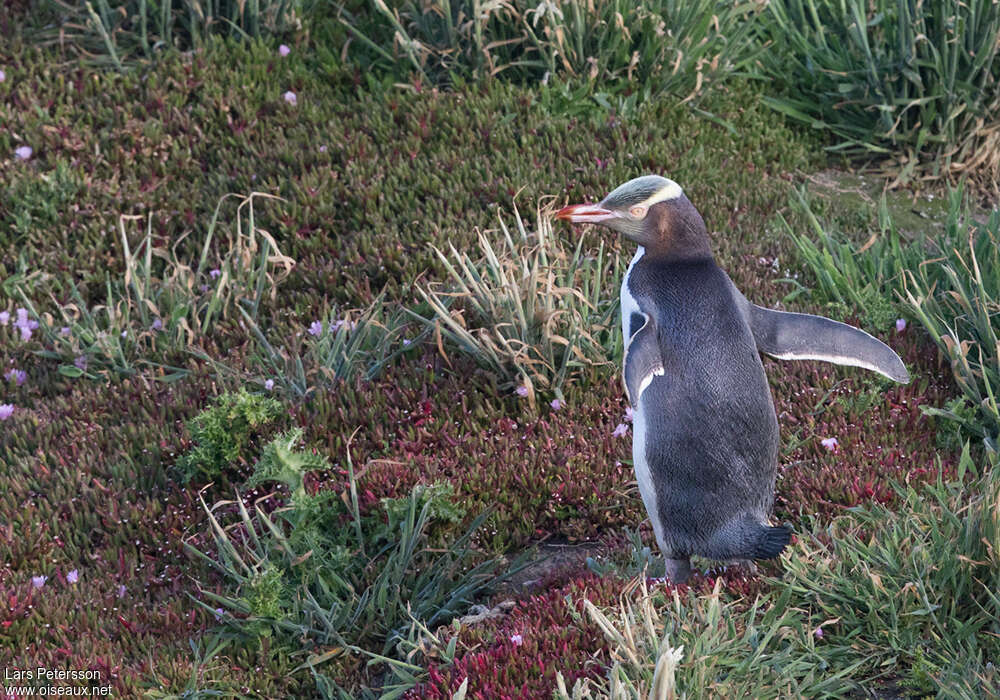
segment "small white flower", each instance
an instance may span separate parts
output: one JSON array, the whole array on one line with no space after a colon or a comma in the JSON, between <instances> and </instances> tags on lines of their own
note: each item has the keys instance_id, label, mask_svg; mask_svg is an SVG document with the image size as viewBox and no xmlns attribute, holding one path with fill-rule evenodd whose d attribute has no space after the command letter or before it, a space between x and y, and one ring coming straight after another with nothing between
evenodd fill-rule
<instances>
[{"instance_id":1,"label":"small white flower","mask_svg":"<svg viewBox=\"0 0 1000 700\"><path fill-rule=\"evenodd\" d=\"M835 450L838 446L838 440L834 437L829 437L821 440L821 445L830 451Z\"/></svg>"},{"instance_id":2,"label":"small white flower","mask_svg":"<svg viewBox=\"0 0 1000 700\"><path fill-rule=\"evenodd\" d=\"M15 155L17 159L22 160L27 160L31 158L33 153L33 149L29 146L22 146L15 149Z\"/></svg>"},{"instance_id":3,"label":"small white flower","mask_svg":"<svg viewBox=\"0 0 1000 700\"><path fill-rule=\"evenodd\" d=\"M284 100L289 104L293 106L297 105L297 97L295 93L291 91L286 91L283 96Z\"/></svg>"},{"instance_id":4,"label":"small white flower","mask_svg":"<svg viewBox=\"0 0 1000 700\"><path fill-rule=\"evenodd\" d=\"M521 646L523 643L523 637L519 634L515 634L510 637L510 641L516 646Z\"/></svg>"},{"instance_id":5,"label":"small white flower","mask_svg":"<svg viewBox=\"0 0 1000 700\"><path fill-rule=\"evenodd\" d=\"M906 328L907 324L906 320L902 318L896 319L895 325L896 331L899 333L903 332Z\"/></svg>"},{"instance_id":6,"label":"small white flower","mask_svg":"<svg viewBox=\"0 0 1000 700\"><path fill-rule=\"evenodd\" d=\"M289 55L291 51L287 45L281 44L278 49L279 53L283 58Z\"/></svg>"}]
</instances>

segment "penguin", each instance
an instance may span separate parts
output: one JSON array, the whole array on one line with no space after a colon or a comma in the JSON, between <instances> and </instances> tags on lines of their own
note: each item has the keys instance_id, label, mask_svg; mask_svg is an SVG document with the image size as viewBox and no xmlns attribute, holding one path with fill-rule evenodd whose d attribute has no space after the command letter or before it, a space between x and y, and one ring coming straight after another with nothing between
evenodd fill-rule
<instances>
[{"instance_id":1,"label":"penguin","mask_svg":"<svg viewBox=\"0 0 1000 700\"><path fill-rule=\"evenodd\" d=\"M779 359L818 360L869 369L900 383L909 383L908 369L893 350L866 332L824 317L766 309L749 302L714 260L703 218L676 182L658 175L646 175L621 184L599 203L570 205L557 212L556 219L605 226L639 245L621 285L621 319L624 342L623 381L633 412L633 460L637 483L671 582L682 583L688 579L692 554L715 560L756 560L777 558L789 541L791 529L768 523L774 498L779 446L779 426L760 352Z\"/></svg>"}]
</instances>

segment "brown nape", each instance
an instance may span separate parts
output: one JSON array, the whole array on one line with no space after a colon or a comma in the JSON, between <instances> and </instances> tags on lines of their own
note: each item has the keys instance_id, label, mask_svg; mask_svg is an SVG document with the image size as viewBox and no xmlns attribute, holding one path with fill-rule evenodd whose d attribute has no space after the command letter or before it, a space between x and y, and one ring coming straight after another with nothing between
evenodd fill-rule
<instances>
[{"instance_id":1,"label":"brown nape","mask_svg":"<svg viewBox=\"0 0 1000 700\"><path fill-rule=\"evenodd\" d=\"M702 216L687 198L683 195L679 198L660 202L651 206L646 216L643 231L649 242L644 244L647 253L658 257L683 258L712 257L706 228Z\"/></svg>"}]
</instances>

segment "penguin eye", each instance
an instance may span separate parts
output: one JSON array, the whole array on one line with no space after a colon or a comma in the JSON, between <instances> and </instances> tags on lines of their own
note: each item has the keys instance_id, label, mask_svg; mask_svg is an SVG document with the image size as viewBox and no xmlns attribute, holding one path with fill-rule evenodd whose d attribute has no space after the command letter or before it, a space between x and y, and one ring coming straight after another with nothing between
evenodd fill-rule
<instances>
[{"instance_id":1,"label":"penguin eye","mask_svg":"<svg viewBox=\"0 0 1000 700\"><path fill-rule=\"evenodd\" d=\"M640 206L635 206L630 209L629 212L632 217L638 219L642 219L646 215L647 209L646 207L639 205Z\"/></svg>"}]
</instances>

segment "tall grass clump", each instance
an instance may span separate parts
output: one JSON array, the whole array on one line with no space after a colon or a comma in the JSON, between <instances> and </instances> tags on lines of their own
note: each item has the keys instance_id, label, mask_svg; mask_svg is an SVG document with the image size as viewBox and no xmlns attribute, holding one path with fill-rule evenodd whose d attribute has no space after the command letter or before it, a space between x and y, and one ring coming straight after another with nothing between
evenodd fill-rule
<instances>
[{"instance_id":1,"label":"tall grass clump","mask_svg":"<svg viewBox=\"0 0 1000 700\"><path fill-rule=\"evenodd\" d=\"M994 194L1000 191L1000 5L992 0L845 0L774 0L768 3L758 25L766 50L760 54L760 74L774 85L778 94L763 101L793 119L831 134L831 149L855 156L873 156L890 159L899 180L970 176Z\"/></svg>"},{"instance_id":2,"label":"tall grass clump","mask_svg":"<svg viewBox=\"0 0 1000 700\"><path fill-rule=\"evenodd\" d=\"M792 240L800 258L815 278L817 296L829 303L841 305L850 312L857 313L867 328L888 329L899 314L898 301L893 298L892 287L906 269L915 268L926 259L925 250L919 245L913 245L901 235L891 218L885 196L880 201L878 211L878 231L859 246L842 234L829 232L813 210L806 191L803 187L795 193L793 203L797 213L801 214L808 228L807 232L797 233L785 217L779 213L777 219L781 227ZM786 297L788 301L807 290L796 282L798 288Z\"/></svg>"},{"instance_id":3,"label":"tall grass clump","mask_svg":"<svg viewBox=\"0 0 1000 700\"><path fill-rule=\"evenodd\" d=\"M477 0L441 0L387 4L381 0L373 0L374 11L345 16L343 20L356 41L365 62L403 77L415 73L424 83L441 84L460 78L481 78L500 74L515 82L545 83L551 78L582 79L592 85L640 88L645 94L667 93L681 97L698 95L704 83L739 70L754 54L750 19L759 9L755 3L719 3L714 0L679 1L675 0L569 0L565 2L481 2Z\"/></svg>"},{"instance_id":4,"label":"tall grass clump","mask_svg":"<svg viewBox=\"0 0 1000 700\"><path fill-rule=\"evenodd\" d=\"M809 610L813 621L822 623L824 656L831 663L840 655L864 663L859 671L876 678L889 668L902 677L901 684L918 694L968 698L996 697L1000 689L1000 673L995 664L1000 651L1000 476L995 468L978 477L966 444L959 464L956 482L927 484L921 488L899 487L900 505L890 510L879 504L856 510L826 527L816 524L813 536L800 538L788 560L781 585L794 593L797 605Z\"/></svg>"},{"instance_id":5,"label":"tall grass clump","mask_svg":"<svg viewBox=\"0 0 1000 700\"><path fill-rule=\"evenodd\" d=\"M433 312L428 318L411 311L412 315L450 345L470 355L501 378L500 390L523 387L532 403L538 391L561 397L563 385L583 379L587 368L605 364L620 351L620 338L617 329L617 290L623 270L619 256L605 251L603 241L596 255L584 254L582 236L571 250L554 234L549 211L538 208L535 230L530 233L515 206L513 234L502 217L496 243L484 232L479 232L480 258L450 247L449 255L433 248L447 272L447 283L418 285L417 290Z\"/></svg>"},{"instance_id":6,"label":"tall grass clump","mask_svg":"<svg viewBox=\"0 0 1000 700\"><path fill-rule=\"evenodd\" d=\"M121 70L131 61L138 59L154 59L160 51L170 48L185 50L199 47L211 36L224 36L236 38L254 38L269 34L280 34L298 28L301 23L301 0L138 0L44 0L43 5L59 21L41 29L38 38L41 43L67 46L89 60Z\"/></svg>"},{"instance_id":7,"label":"tall grass clump","mask_svg":"<svg viewBox=\"0 0 1000 700\"><path fill-rule=\"evenodd\" d=\"M901 312L921 323L949 362L962 396L945 410L927 407L927 412L956 421L968 432L981 438L986 449L997 453L1000 430L1000 407L997 400L1000 378L1000 212L995 208L984 222L973 218L960 188L949 193L949 208L943 231L906 240L898 230L883 200L879 215L880 233L863 246L854 247L846 236L826 234L804 200L799 201L818 234L818 242L788 229L803 259L816 278L820 297L849 304L868 314L885 314L883 299L894 299Z\"/></svg>"},{"instance_id":8,"label":"tall grass clump","mask_svg":"<svg viewBox=\"0 0 1000 700\"><path fill-rule=\"evenodd\" d=\"M879 504L854 509L830 523L814 520L811 532L801 536L782 558L784 574L753 600L720 598L720 578L711 593L665 589L647 592L645 574L638 579L641 596L624 591L617 609L605 610L585 602L586 612L605 632L612 664L602 682L582 681L570 690L561 683L556 696L575 700L584 698L835 697L862 695L885 680L922 696L974 698L995 697L1000 687L1000 673L994 664L1000 648L1000 476L994 468L979 476L966 443L954 482L898 487L900 507L891 510Z\"/></svg>"},{"instance_id":9,"label":"tall grass clump","mask_svg":"<svg viewBox=\"0 0 1000 700\"><path fill-rule=\"evenodd\" d=\"M275 298L277 284L290 273L295 261L281 253L274 238L256 224L254 199L275 197L257 192L240 198L231 229L220 224L220 214L229 194L221 199L205 231L197 260L188 260L178 252L186 235L167 245L156 245L152 217L120 216L118 230L124 273L119 277L105 274L104 303L93 305L87 302L88 291L47 274L16 275L5 282L5 291L22 302L38 321L43 347L36 351L40 356L62 362L58 370L67 377L91 376L108 372L121 375L134 375L143 367L156 367L165 379L179 379L186 370L151 359L196 348L217 322L234 314L237 307L249 318L256 320L262 300ZM137 242L129 224L145 219ZM38 296L48 296L43 308Z\"/></svg>"},{"instance_id":10,"label":"tall grass clump","mask_svg":"<svg viewBox=\"0 0 1000 700\"><path fill-rule=\"evenodd\" d=\"M396 683L404 689L418 681L421 670L396 652L410 636L415 620L428 629L444 624L461 613L503 577L500 559L487 559L473 547L472 539L489 513L473 518L466 529L458 529L467 514L454 500L450 484L416 485L407 496L382 500L382 508L362 513L358 496L357 474L348 453L348 478L341 488L307 489L306 475L330 471L327 457L300 448L302 431L297 429L278 436L264 448L248 485L279 484L288 497L278 509L263 504L275 494L261 498L249 511L241 498L209 505L202 503L210 524L210 553L189 542L188 553L217 570L231 587L221 594L202 586L200 604L249 638L272 635L303 658L299 670L310 670L333 697L351 697L367 683L361 670L365 661L391 671Z\"/></svg>"},{"instance_id":11,"label":"tall grass clump","mask_svg":"<svg viewBox=\"0 0 1000 700\"><path fill-rule=\"evenodd\" d=\"M252 352L249 364L254 371L272 379L277 387L289 395L300 399L309 397L320 388L334 386L359 376L369 381L377 378L386 367L405 354L419 348L428 331L411 332L411 318L400 305L386 302L382 293L363 309L340 311L334 306L318 324L318 332L288 334L280 340L275 329L264 330L247 309L240 309L252 340ZM201 357L224 371L235 372L202 352Z\"/></svg>"},{"instance_id":12,"label":"tall grass clump","mask_svg":"<svg viewBox=\"0 0 1000 700\"><path fill-rule=\"evenodd\" d=\"M594 698L667 700L673 698L741 697L748 698L829 697L853 688L844 670L829 669L815 649L814 635L801 611L795 607L791 589L773 597L758 597L748 608L723 597L719 578L711 592L648 590L645 576L641 576L622 592L619 607L605 612L586 599L583 606L588 617L602 629L607 642L611 665L604 680L581 679L569 690L559 674L555 697L564 700Z\"/></svg>"}]
</instances>

